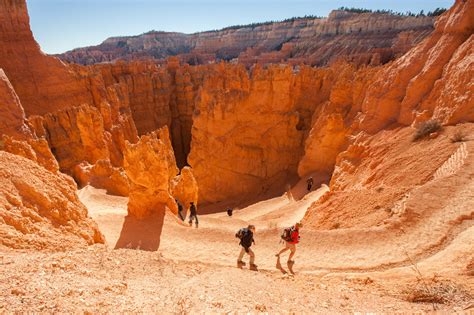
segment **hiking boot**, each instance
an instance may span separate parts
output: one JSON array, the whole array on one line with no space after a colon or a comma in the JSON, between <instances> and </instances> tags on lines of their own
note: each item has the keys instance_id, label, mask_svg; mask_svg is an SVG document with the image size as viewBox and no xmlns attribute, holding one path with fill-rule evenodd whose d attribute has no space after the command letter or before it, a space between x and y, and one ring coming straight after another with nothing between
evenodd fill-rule
<instances>
[{"instance_id":1,"label":"hiking boot","mask_svg":"<svg viewBox=\"0 0 474 315\"><path fill-rule=\"evenodd\" d=\"M244 266L247 264L245 262L238 260L237 263L237 265L239 268Z\"/></svg>"},{"instance_id":2,"label":"hiking boot","mask_svg":"<svg viewBox=\"0 0 474 315\"><path fill-rule=\"evenodd\" d=\"M250 264L249 269L252 270L257 271L258 270L257 267L259 267L255 264Z\"/></svg>"}]
</instances>

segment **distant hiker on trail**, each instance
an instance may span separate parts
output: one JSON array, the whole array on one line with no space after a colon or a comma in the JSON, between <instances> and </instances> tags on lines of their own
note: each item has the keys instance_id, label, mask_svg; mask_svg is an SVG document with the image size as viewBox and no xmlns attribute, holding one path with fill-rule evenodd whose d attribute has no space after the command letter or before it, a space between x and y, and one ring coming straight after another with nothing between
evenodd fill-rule
<instances>
[{"instance_id":1,"label":"distant hiker on trail","mask_svg":"<svg viewBox=\"0 0 474 315\"><path fill-rule=\"evenodd\" d=\"M227 211L228 216L231 217L233 213L233 209L232 208L228 208Z\"/></svg>"},{"instance_id":2,"label":"distant hiker on trail","mask_svg":"<svg viewBox=\"0 0 474 315\"><path fill-rule=\"evenodd\" d=\"M193 218L195 221L195 227L198 228L199 221L198 220L196 206L195 207L194 202L190 202L190 206L189 210L190 210L189 222L189 226L192 226Z\"/></svg>"},{"instance_id":3,"label":"distant hiker on trail","mask_svg":"<svg viewBox=\"0 0 474 315\"><path fill-rule=\"evenodd\" d=\"M245 253L247 253L250 257L249 265L249 269L257 271L257 265L254 264L255 258L255 254L250 248L255 242L253 237L256 230L254 225L250 225L246 228L242 228L237 232L235 236L240 239L239 245L243 246L242 247L237 262L237 268L241 268L246 265L242 260Z\"/></svg>"},{"instance_id":4,"label":"distant hiker on trail","mask_svg":"<svg viewBox=\"0 0 474 315\"><path fill-rule=\"evenodd\" d=\"M181 203L176 199L175 200L175 201L178 207L178 211L179 219L180 217L181 221L184 221L185 219L182 212L183 211L183 207Z\"/></svg>"},{"instance_id":5,"label":"distant hiker on trail","mask_svg":"<svg viewBox=\"0 0 474 315\"><path fill-rule=\"evenodd\" d=\"M311 191L312 187L314 182L313 183L313 178L311 177L310 176L307 180L307 190L310 191Z\"/></svg>"},{"instance_id":6,"label":"distant hiker on trail","mask_svg":"<svg viewBox=\"0 0 474 315\"><path fill-rule=\"evenodd\" d=\"M302 224L300 223L296 223L295 225L289 228L284 229L283 233L282 233L281 237L285 242L286 243L284 248L278 253L275 256L279 258L281 254L288 250L290 250L290 254L288 260L288 264L294 264L294 261L291 259L294 257L296 250L296 244L298 244L300 239L299 232L300 228L302 228Z\"/></svg>"}]
</instances>

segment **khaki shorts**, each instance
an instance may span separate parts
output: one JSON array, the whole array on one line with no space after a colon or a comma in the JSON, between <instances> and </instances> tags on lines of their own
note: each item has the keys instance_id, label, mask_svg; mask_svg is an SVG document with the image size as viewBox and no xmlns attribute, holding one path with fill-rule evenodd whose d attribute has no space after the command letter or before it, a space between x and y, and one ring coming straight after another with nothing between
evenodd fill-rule
<instances>
[{"instance_id":1,"label":"khaki shorts","mask_svg":"<svg viewBox=\"0 0 474 315\"><path fill-rule=\"evenodd\" d=\"M288 242L286 242L286 248L290 249L290 251L296 251L296 244L292 244Z\"/></svg>"}]
</instances>

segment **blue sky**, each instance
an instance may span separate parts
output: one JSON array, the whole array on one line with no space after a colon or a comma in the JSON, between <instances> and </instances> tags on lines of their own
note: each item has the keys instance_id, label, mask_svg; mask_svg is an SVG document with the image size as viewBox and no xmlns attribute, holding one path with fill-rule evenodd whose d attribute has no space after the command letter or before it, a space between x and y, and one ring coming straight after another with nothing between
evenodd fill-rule
<instances>
[{"instance_id":1,"label":"blue sky","mask_svg":"<svg viewBox=\"0 0 474 315\"><path fill-rule=\"evenodd\" d=\"M99 44L108 37L124 35L136 35L152 30L174 31L189 33L220 28L232 25L283 19L295 16L313 15L326 16L331 10L341 6L358 7L373 9L390 9L403 12L407 11L418 12L422 10L429 11L439 7L450 7L455 1L453 0L337 0L217 0L79 0L27 0L32 29L35 37L45 52L50 53L60 53L74 48Z\"/></svg>"}]
</instances>

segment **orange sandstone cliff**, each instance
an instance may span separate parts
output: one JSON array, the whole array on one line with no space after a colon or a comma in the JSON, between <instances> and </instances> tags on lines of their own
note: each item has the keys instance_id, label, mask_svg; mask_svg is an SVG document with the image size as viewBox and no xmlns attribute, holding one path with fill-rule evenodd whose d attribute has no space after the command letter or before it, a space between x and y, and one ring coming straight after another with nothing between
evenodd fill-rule
<instances>
[{"instance_id":1,"label":"orange sandstone cliff","mask_svg":"<svg viewBox=\"0 0 474 315\"><path fill-rule=\"evenodd\" d=\"M320 170L315 156L329 147L334 152L338 151L330 184L331 191L318 203L312 206L305 217L308 222L322 228L360 226L364 227L389 221L384 221L393 216L420 217L422 212L429 208L430 202L420 203L416 201L422 191L432 189L443 189L437 173L452 174L466 162L470 145L451 141L456 133L468 134L472 132L474 101L474 49L473 35L474 27L474 1L464 1L460 0L437 21L434 33L404 56L375 73L362 99L357 102L359 107L357 115L347 116L346 122L337 124L337 129L346 134L346 145L340 146L322 142L320 137L309 137L306 142L305 156L300 164L307 172ZM447 127L437 139L413 142L413 135L422 122L430 119L436 120ZM442 198L451 191L450 199L460 186L454 183L451 189L444 188L445 194L435 193ZM319 124L314 125L311 133L318 133L334 123L328 123L323 128L314 130ZM353 91L353 98L359 94ZM433 133L432 139L439 134ZM448 177L449 182L455 179Z\"/></svg>"}]
</instances>

